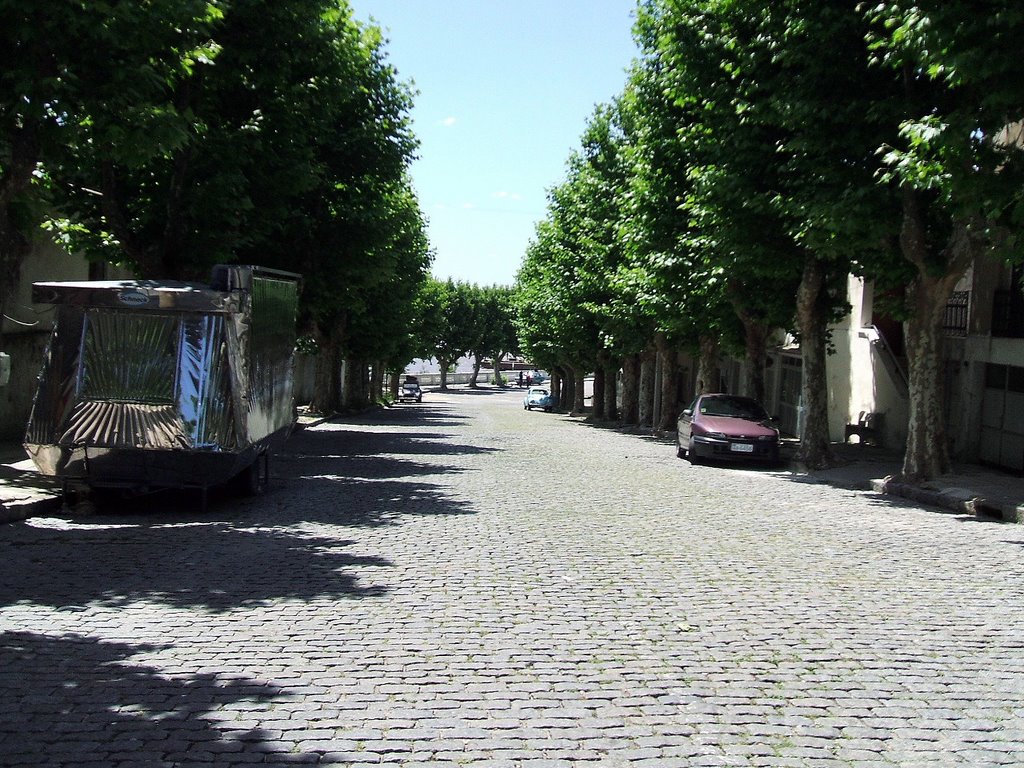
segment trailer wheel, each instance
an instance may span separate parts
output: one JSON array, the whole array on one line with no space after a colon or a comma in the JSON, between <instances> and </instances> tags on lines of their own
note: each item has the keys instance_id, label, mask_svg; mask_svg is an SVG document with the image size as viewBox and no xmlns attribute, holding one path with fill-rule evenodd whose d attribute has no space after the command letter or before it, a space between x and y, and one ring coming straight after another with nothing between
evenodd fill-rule
<instances>
[{"instance_id":1,"label":"trailer wheel","mask_svg":"<svg viewBox=\"0 0 1024 768\"><path fill-rule=\"evenodd\" d=\"M261 470L261 463L265 465L266 461L265 456L260 455L253 462L235 476L232 480L232 488L238 495L247 497L261 494L264 487L264 476Z\"/></svg>"}]
</instances>

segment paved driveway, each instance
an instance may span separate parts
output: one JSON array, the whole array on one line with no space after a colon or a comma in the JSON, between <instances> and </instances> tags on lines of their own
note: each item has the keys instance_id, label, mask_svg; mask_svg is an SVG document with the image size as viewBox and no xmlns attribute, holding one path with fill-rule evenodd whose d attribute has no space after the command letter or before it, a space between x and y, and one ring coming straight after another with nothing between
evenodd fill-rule
<instances>
[{"instance_id":1,"label":"paved driveway","mask_svg":"<svg viewBox=\"0 0 1024 768\"><path fill-rule=\"evenodd\" d=\"M0 764L7 766L335 765L712 766L1023 765L1024 749L1024 529L926 511L885 498L798 481L781 472L690 465L675 458L672 444L590 426L562 415L522 411L521 392L426 394L424 403L310 427L291 440L270 493L248 502L222 500L201 516L190 497L155 498L88 519L37 518L0 527Z\"/></svg>"}]
</instances>

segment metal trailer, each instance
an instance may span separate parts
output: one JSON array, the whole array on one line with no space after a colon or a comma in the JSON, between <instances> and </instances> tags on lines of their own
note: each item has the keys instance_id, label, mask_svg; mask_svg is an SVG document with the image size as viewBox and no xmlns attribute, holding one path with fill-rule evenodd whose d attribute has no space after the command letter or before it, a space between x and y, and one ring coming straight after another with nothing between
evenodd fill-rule
<instances>
[{"instance_id":1,"label":"metal trailer","mask_svg":"<svg viewBox=\"0 0 1024 768\"><path fill-rule=\"evenodd\" d=\"M268 452L286 438L296 420L293 379L299 275L255 266L217 265L209 285L171 281L103 281L34 283L32 300L57 306L54 329L44 360L23 446L43 474L62 477L65 493L76 487L119 489L130 494L168 488L199 488L205 510L208 488L232 480L245 492L258 493L268 477Z\"/></svg>"}]
</instances>

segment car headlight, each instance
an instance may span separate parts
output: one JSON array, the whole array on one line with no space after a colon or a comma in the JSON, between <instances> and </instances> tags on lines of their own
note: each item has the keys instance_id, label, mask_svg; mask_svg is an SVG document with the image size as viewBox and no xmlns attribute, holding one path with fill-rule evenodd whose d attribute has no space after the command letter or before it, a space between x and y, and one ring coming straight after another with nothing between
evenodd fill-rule
<instances>
[{"instance_id":1,"label":"car headlight","mask_svg":"<svg viewBox=\"0 0 1024 768\"><path fill-rule=\"evenodd\" d=\"M718 432L707 432L703 435L708 438L724 440L728 439L724 433Z\"/></svg>"}]
</instances>

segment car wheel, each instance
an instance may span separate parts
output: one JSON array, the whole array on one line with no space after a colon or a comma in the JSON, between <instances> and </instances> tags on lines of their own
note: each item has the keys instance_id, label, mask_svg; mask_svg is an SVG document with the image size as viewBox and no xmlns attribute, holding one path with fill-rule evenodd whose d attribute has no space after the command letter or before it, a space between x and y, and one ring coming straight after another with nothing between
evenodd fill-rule
<instances>
[{"instance_id":1,"label":"car wheel","mask_svg":"<svg viewBox=\"0 0 1024 768\"><path fill-rule=\"evenodd\" d=\"M702 460L695 449L694 441L691 436L687 451L688 458L691 464L696 465L702 463Z\"/></svg>"},{"instance_id":2,"label":"car wheel","mask_svg":"<svg viewBox=\"0 0 1024 768\"><path fill-rule=\"evenodd\" d=\"M683 459L686 458L687 452L681 444L677 443L676 452L677 458Z\"/></svg>"}]
</instances>

